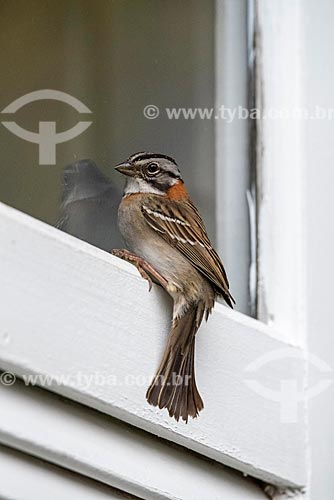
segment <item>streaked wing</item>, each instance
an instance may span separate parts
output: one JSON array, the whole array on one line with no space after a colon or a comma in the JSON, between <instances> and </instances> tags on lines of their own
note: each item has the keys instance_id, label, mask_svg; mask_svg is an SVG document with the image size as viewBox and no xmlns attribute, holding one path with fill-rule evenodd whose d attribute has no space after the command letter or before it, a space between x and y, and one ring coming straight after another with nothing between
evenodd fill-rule
<instances>
[{"instance_id":1,"label":"streaked wing","mask_svg":"<svg viewBox=\"0 0 334 500\"><path fill-rule=\"evenodd\" d=\"M181 252L192 264L201 273L209 280L217 292L223 296L228 305L232 306L233 299L229 292L229 285L226 273L222 263L218 255L214 249L206 233L203 221L196 208L190 200L182 202L176 202L169 199L168 202L161 197L152 196L142 207L142 211L147 223L167 241Z\"/></svg>"}]
</instances>

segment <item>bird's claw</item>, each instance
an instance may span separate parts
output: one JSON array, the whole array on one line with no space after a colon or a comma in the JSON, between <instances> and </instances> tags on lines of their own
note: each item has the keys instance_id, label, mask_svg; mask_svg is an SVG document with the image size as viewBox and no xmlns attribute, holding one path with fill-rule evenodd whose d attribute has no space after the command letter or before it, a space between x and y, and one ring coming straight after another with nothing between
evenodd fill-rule
<instances>
[{"instance_id":1,"label":"bird's claw","mask_svg":"<svg viewBox=\"0 0 334 500\"><path fill-rule=\"evenodd\" d=\"M135 265L140 274L144 279L148 281L149 285L149 291L151 291L153 282L152 278L165 289L168 283L162 275L152 266L148 263L142 258L136 255L125 249L112 249L111 254Z\"/></svg>"},{"instance_id":2,"label":"bird's claw","mask_svg":"<svg viewBox=\"0 0 334 500\"><path fill-rule=\"evenodd\" d=\"M153 282L152 281L151 277L149 275L138 262L136 265L136 266L139 272L142 277L143 278L148 281L149 287L149 292L151 291Z\"/></svg>"}]
</instances>

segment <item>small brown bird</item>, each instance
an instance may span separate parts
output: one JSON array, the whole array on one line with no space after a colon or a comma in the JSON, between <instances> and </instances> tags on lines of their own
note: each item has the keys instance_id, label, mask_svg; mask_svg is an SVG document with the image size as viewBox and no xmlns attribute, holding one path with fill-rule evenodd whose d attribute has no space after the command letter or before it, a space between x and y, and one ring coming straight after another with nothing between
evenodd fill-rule
<instances>
[{"instance_id":1,"label":"small brown bird","mask_svg":"<svg viewBox=\"0 0 334 500\"><path fill-rule=\"evenodd\" d=\"M167 155L143 152L132 155L127 161L114 167L127 177L123 198L119 208L118 217L119 228L127 245L134 254L126 250L114 250L114 254L135 264L143 276L150 281L152 279L164 287L174 300L173 320L166 347L159 367L146 395L149 403L160 408L167 408L170 416L178 421L180 417L187 422L189 416L195 418L204 406L196 385L194 366L195 337L204 316L208 318L217 296L222 296L231 308L234 300L229 291L229 283L222 263L207 235L201 216L190 199L175 160Z\"/></svg>"}]
</instances>

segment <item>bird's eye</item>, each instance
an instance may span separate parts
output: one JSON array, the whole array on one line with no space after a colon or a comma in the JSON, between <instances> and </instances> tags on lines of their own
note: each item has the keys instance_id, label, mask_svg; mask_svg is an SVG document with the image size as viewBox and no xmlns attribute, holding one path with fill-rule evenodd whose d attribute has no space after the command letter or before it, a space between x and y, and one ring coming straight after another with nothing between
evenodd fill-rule
<instances>
[{"instance_id":1,"label":"bird's eye","mask_svg":"<svg viewBox=\"0 0 334 500\"><path fill-rule=\"evenodd\" d=\"M157 174L160 170L160 168L158 164L156 163L151 163L147 165L146 169L147 173L149 176L153 176Z\"/></svg>"}]
</instances>

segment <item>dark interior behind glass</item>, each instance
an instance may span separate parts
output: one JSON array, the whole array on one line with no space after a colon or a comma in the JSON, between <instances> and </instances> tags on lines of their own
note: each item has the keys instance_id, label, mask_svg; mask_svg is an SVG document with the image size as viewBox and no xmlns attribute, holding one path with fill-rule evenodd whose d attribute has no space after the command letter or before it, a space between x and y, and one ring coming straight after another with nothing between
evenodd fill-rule
<instances>
[{"instance_id":1,"label":"dark interior behind glass","mask_svg":"<svg viewBox=\"0 0 334 500\"><path fill-rule=\"evenodd\" d=\"M0 200L48 223L55 224L58 218L62 189L62 173L65 166L79 159L91 158L105 175L122 189L122 179L111 167L136 151L146 150L163 153L176 157L191 195L203 214L210 236L214 239L215 215L214 171L214 124L213 120L189 119L170 120L166 116L165 107L212 107L214 103L214 1L183 0L176 3L166 0L101 0L94 2L87 0L28 0L1 0L0 7L1 65L2 69L0 103L1 110L21 96L40 89L53 89L65 92L78 99L92 111L92 115L82 115L67 104L47 99L28 104L10 116L3 114L1 120L12 120L25 129L37 132L41 121L55 121L58 132L72 128L79 120L93 120L92 124L82 135L56 146L56 165L38 165L38 145L21 139L0 125L1 163ZM159 107L160 115L156 120L143 117L143 108L151 103Z\"/></svg>"}]
</instances>

